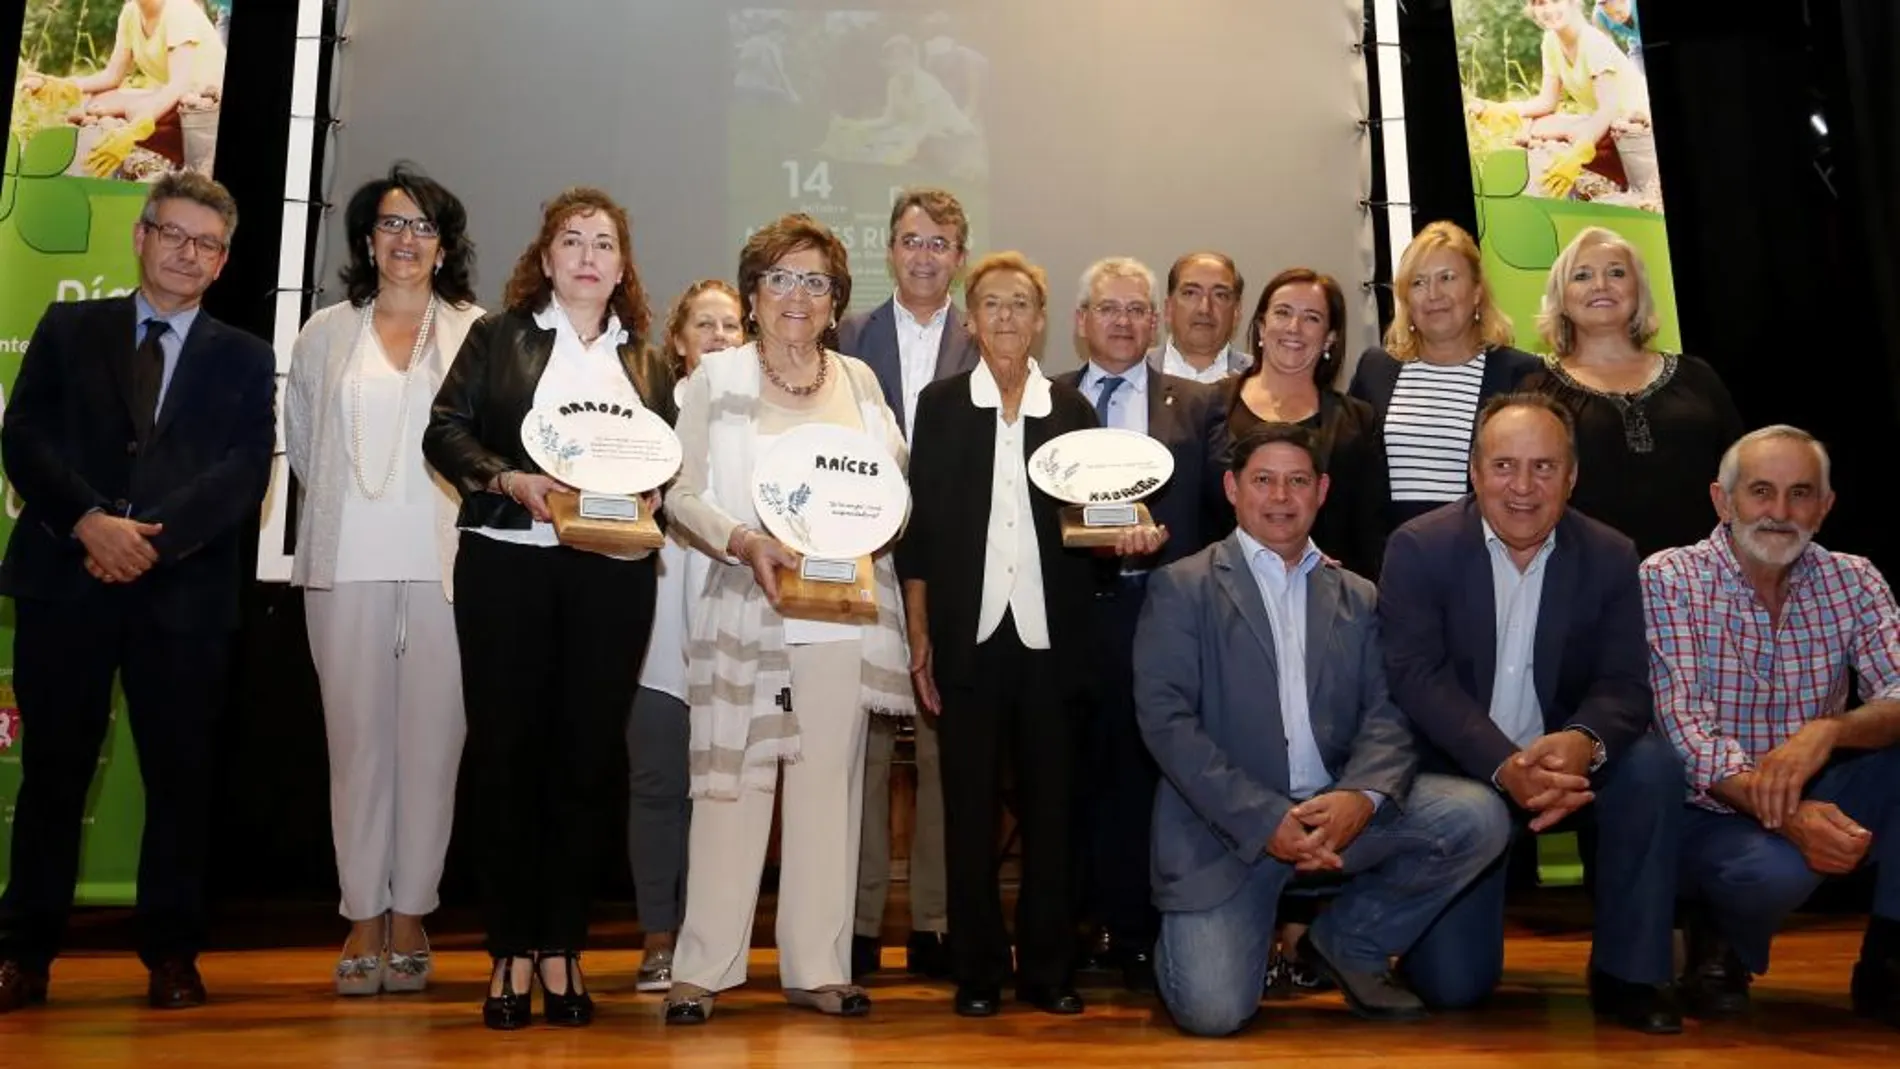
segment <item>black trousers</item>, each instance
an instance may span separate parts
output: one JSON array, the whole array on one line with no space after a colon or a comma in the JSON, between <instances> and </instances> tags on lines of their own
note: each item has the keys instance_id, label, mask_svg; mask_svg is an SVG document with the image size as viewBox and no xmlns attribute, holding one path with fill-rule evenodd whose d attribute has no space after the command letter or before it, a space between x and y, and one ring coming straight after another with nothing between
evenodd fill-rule
<instances>
[{"instance_id":1,"label":"black trousers","mask_svg":"<svg viewBox=\"0 0 1900 1069\"><path fill-rule=\"evenodd\" d=\"M945 816L948 935L954 980L963 985L1001 987L1011 974L1010 941L1004 922L998 880L1000 856L999 826L1005 768L1013 772L1021 851L1021 880L1016 914L1017 980L1024 985L1065 985L1072 979L1074 944L1074 771L1078 709L1066 697L1052 653L1025 649L1008 614L994 635L977 647L972 679L940 680L944 708L939 727Z\"/></svg>"},{"instance_id":2,"label":"black trousers","mask_svg":"<svg viewBox=\"0 0 1900 1069\"><path fill-rule=\"evenodd\" d=\"M488 951L497 957L539 950L581 950L585 944L596 869L624 745L624 732L652 619L656 577L654 560L623 561L570 549L523 546L464 532L455 568L455 611L468 729L462 776L474 792L474 825L461 830L479 840Z\"/></svg>"},{"instance_id":3,"label":"black trousers","mask_svg":"<svg viewBox=\"0 0 1900 1069\"><path fill-rule=\"evenodd\" d=\"M1159 916L1152 904L1149 849L1155 795L1160 773L1140 734L1133 695L1132 657L1136 628L1145 598L1146 575L1109 577L1092 604L1092 648L1100 654L1091 664L1091 707L1083 721L1081 795L1083 873L1085 877L1083 914L1106 928L1115 947L1151 950L1159 932Z\"/></svg>"},{"instance_id":4,"label":"black trousers","mask_svg":"<svg viewBox=\"0 0 1900 1069\"><path fill-rule=\"evenodd\" d=\"M64 938L75 890L85 803L108 728L114 676L121 679L145 794L136 904L139 956L149 967L167 959L194 959L205 939L204 883L212 777L213 731L228 699L231 633L222 629L180 632L159 627L144 609L144 595L136 586L101 586L75 602L16 601L14 690L21 715L21 785L15 801L9 882L0 903L0 956L42 970L55 958Z\"/></svg>"}]
</instances>

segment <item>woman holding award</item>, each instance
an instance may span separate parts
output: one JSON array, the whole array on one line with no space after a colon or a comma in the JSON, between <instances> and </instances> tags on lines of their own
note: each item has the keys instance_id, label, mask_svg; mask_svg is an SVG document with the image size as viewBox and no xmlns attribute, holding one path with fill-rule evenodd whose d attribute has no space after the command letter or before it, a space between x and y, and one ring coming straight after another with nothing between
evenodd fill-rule
<instances>
[{"instance_id":1,"label":"woman holding award","mask_svg":"<svg viewBox=\"0 0 1900 1069\"><path fill-rule=\"evenodd\" d=\"M984 1017L995 1013L1012 964L997 882L999 813L1005 764L1015 769L1016 809L1022 830L1022 875L1015 934L1017 997L1049 1013L1079 1014L1084 1006L1074 987L1073 803L1080 718L1085 707L1095 560L1063 546L1059 502L1031 484L1026 462L1037 449L1057 436L1096 426L1093 407L1076 389L1046 379L1031 354L1045 324L1047 276L1016 252L979 259L967 276L968 306L982 360L972 371L926 386L917 402L912 480L913 515L898 554L906 601L913 682L925 708L941 715L949 934L957 1014ZM1167 536L1161 528L1137 525L1121 532L1114 552L1138 556L1156 552Z\"/></svg>"},{"instance_id":2,"label":"woman holding award","mask_svg":"<svg viewBox=\"0 0 1900 1069\"><path fill-rule=\"evenodd\" d=\"M749 344L704 356L684 388L678 427L685 464L667 495L668 514L701 545L719 548L691 623L688 662L692 768L686 906L664 1018L672 1025L706 1022L717 993L744 982L757 895L772 826L775 791L782 790L782 833L777 932L782 986L789 1002L831 1015L862 1016L871 1003L850 973L867 715L911 715L914 711L894 568L887 549L874 555L875 620L848 624L800 618L781 594L782 569L799 569L800 556L764 530L754 497L754 471L782 440L802 429L825 424L868 435L901 467L906 454L902 433L869 366L831 350L837 313L849 303L848 251L831 231L805 215L789 215L754 233L741 252L738 277Z\"/></svg>"},{"instance_id":3,"label":"woman holding award","mask_svg":"<svg viewBox=\"0 0 1900 1069\"><path fill-rule=\"evenodd\" d=\"M688 717L686 678L687 622L701 596L712 560L693 546L682 525L672 524L658 555L658 587L651 633L626 734L629 765L629 853L639 921L644 934L643 956L636 978L636 990L660 993L670 989L676 934L681 922L690 807L688 775ZM676 402L703 355L736 346L744 341L739 293L723 280L703 279L692 283L673 304L661 342L678 380L674 393Z\"/></svg>"},{"instance_id":4,"label":"woman holding award","mask_svg":"<svg viewBox=\"0 0 1900 1069\"><path fill-rule=\"evenodd\" d=\"M643 345L649 314L633 256L626 212L601 190L575 187L547 204L536 240L520 255L504 293L506 308L474 323L438 395L422 445L427 459L462 492L455 614L468 724L468 761L482 846L487 947L495 962L483 1018L491 1028L512 1029L531 1023L530 989L538 976L548 1024L586 1025L594 1012L577 963L587 932L589 900L611 772L636 689L639 660L628 652L645 649L653 611L656 567L650 553L630 560L561 545L552 522L550 494L568 490L531 458L521 430L528 413L578 401L650 411L671 422L673 374L663 357Z\"/></svg>"},{"instance_id":5,"label":"woman holding award","mask_svg":"<svg viewBox=\"0 0 1900 1069\"><path fill-rule=\"evenodd\" d=\"M432 962L421 919L434 910L453 817L455 785L465 731L449 581L454 558L456 494L425 468L419 445L433 398L471 323L481 315L469 284L473 257L462 203L439 184L399 164L354 192L345 213L349 262L341 274L349 298L313 314L294 344L284 408L288 460L301 489L293 583L303 587L308 635L323 699L330 763L332 823L344 914L353 924L333 976L340 995L423 990Z\"/></svg>"}]
</instances>

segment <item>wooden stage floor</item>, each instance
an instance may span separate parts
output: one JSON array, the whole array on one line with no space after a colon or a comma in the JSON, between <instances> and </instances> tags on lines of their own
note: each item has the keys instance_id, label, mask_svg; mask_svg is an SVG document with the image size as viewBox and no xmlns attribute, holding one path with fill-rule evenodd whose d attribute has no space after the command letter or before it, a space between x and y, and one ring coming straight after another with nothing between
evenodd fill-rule
<instances>
[{"instance_id":1,"label":"wooden stage floor","mask_svg":"<svg viewBox=\"0 0 1900 1069\"><path fill-rule=\"evenodd\" d=\"M1512 931L1505 987L1491 1010L1391 1027L1351 1019L1336 994L1269 1002L1251 1029L1230 1040L1190 1040L1172 1029L1153 999L1106 986L1107 976L1084 976L1090 1010L1079 1018L1053 1018L1009 1004L998 1018L968 1022L950 1014L950 987L882 973L869 984L876 1008L866 1020L842 1021L788 1008L779 1000L773 950L753 952L753 984L722 999L712 1022L701 1028L664 1028L658 1017L659 998L631 991L638 950L606 949L589 953L586 964L601 1009L595 1026L578 1032L538 1027L509 1035L485 1031L477 1013L488 964L467 936L438 939L438 980L427 994L341 1001L327 991L333 948L220 950L201 959L213 1002L201 1010L161 1013L143 1007L144 971L128 952L78 951L57 963L49 1006L0 1017L0 1068L181 1064L254 1067L329 1066L376 1069L442 1064L462 1066L960 1066L989 1069L1011 1066L1287 1065L1456 1067L1503 1066L1576 1067L1729 1063L1733 1066L1900 1065L1900 1032L1858 1021L1848 1010L1845 985L1859 942L1857 917L1814 918L1778 941L1774 972L1757 983L1754 1022L1704 1026L1692 1021L1682 1036L1650 1038L1593 1022L1583 992L1586 933ZM886 965L900 965L903 950L886 948Z\"/></svg>"}]
</instances>

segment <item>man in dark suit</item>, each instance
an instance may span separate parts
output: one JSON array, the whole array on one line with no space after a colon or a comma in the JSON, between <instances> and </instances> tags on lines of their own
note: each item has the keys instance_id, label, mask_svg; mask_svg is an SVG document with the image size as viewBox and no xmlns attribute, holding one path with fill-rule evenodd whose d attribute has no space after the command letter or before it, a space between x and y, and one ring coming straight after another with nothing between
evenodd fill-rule
<instances>
[{"instance_id":1,"label":"man in dark suit","mask_svg":"<svg viewBox=\"0 0 1900 1069\"><path fill-rule=\"evenodd\" d=\"M1499 856L1510 836L1509 811L1493 791L1457 777L1420 774L1410 727L1386 692L1373 585L1322 557L1309 534L1328 487L1311 431L1295 424L1264 424L1239 442L1224 484L1240 524L1226 539L1153 575L1134 648L1134 685L1142 733L1165 774L1153 810L1153 889L1162 917L1157 963L1161 997L1181 1029L1204 1036L1238 1031L1258 1010L1282 890L1304 876L1346 879L1344 890L1301 940L1300 955L1338 983L1355 1013L1373 1020L1423 1016L1422 1002L1388 976L1388 958L1403 954L1454 896Z\"/></svg>"},{"instance_id":2,"label":"man in dark suit","mask_svg":"<svg viewBox=\"0 0 1900 1069\"><path fill-rule=\"evenodd\" d=\"M113 675L121 676L147 800L138 875L139 954L151 971L148 1000L157 1009L200 1005L206 996L194 962L204 938L203 887L213 726L223 702L242 580L241 527L257 512L268 481L274 437L274 358L269 346L204 314L199 301L225 264L237 207L225 188L202 175L182 171L155 182L134 232L141 286L131 297L51 305L30 342L0 436L0 459L26 504L0 567L0 593L16 599L15 688L26 731L7 889L0 901L0 1013L42 1001L72 904L85 799L108 723Z\"/></svg>"},{"instance_id":3,"label":"man in dark suit","mask_svg":"<svg viewBox=\"0 0 1900 1069\"><path fill-rule=\"evenodd\" d=\"M1651 731L1652 704L1637 555L1630 539L1566 505L1577 475L1574 433L1568 411L1541 394L1511 393L1494 398L1480 413L1470 468L1474 494L1405 523L1390 541L1380 584L1379 608L1391 696L1430 743L1425 766L1454 770L1503 793L1530 832L1546 830L1574 815L1597 832L1592 874L1599 889L1589 986L1596 1010L1650 1034L1680 1031L1680 1015L1669 987L1683 771L1669 743ZM1456 1007L1482 1002L1502 976L1506 866L1502 861L1467 890L1421 939L1405 963L1410 982L1429 1003Z\"/></svg>"},{"instance_id":4,"label":"man in dark suit","mask_svg":"<svg viewBox=\"0 0 1900 1069\"><path fill-rule=\"evenodd\" d=\"M1093 264L1083 276L1074 323L1088 361L1080 370L1055 377L1093 402L1101 425L1143 433L1167 446L1174 459L1174 475L1143 503L1171 538L1153 558L1102 561L1092 613L1093 644L1102 656L1091 676L1092 711L1084 729L1084 802L1087 908L1100 926L1097 949L1121 968L1126 986L1139 991L1153 986L1152 956L1158 921L1149 893L1147 828L1159 774L1136 726L1129 655L1150 570L1195 553L1225 533L1215 525L1230 514L1221 495L1228 450L1227 425L1216 389L1157 371L1146 358L1155 333L1154 276L1148 267L1131 258L1108 258Z\"/></svg>"},{"instance_id":5,"label":"man in dark suit","mask_svg":"<svg viewBox=\"0 0 1900 1069\"><path fill-rule=\"evenodd\" d=\"M913 437L919 393L931 382L972 370L979 356L965 318L951 300L950 289L966 262L969 224L961 204L946 190L922 187L904 190L894 201L890 220L889 267L895 286L894 297L870 311L847 316L839 325L839 350L869 363L908 440ZM934 717L920 716L913 721L916 781L915 812L908 869L912 932L907 942L908 970L935 978L949 975L942 794L937 726ZM897 729L887 718L873 718L866 746L863 830L859 855L859 886L853 945L853 975L862 976L878 969L881 930L890 879L890 775Z\"/></svg>"}]
</instances>

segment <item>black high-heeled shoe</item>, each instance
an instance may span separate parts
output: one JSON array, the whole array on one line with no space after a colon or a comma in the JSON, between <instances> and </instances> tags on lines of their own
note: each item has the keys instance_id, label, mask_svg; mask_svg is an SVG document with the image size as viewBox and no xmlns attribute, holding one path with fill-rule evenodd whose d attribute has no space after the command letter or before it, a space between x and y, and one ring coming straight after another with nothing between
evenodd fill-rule
<instances>
[{"instance_id":1,"label":"black high-heeled shoe","mask_svg":"<svg viewBox=\"0 0 1900 1069\"><path fill-rule=\"evenodd\" d=\"M543 1015L547 1024L556 1026L579 1027L591 1024L594 1014L594 1004L590 994L585 991L575 991L581 984L578 963L578 953L569 951L543 951L538 956L535 972L541 983L543 994ZM558 958L566 974L565 993L558 994L548 989L546 976L541 971L543 965Z\"/></svg>"},{"instance_id":2,"label":"black high-heeled shoe","mask_svg":"<svg viewBox=\"0 0 1900 1069\"><path fill-rule=\"evenodd\" d=\"M493 1030L516 1030L532 1024L533 1016L531 1002L532 978L529 982L528 989L518 993L513 990L512 965L517 956L504 956L495 959L497 968L501 971L500 995L487 995L482 1006L484 1025Z\"/></svg>"}]
</instances>

